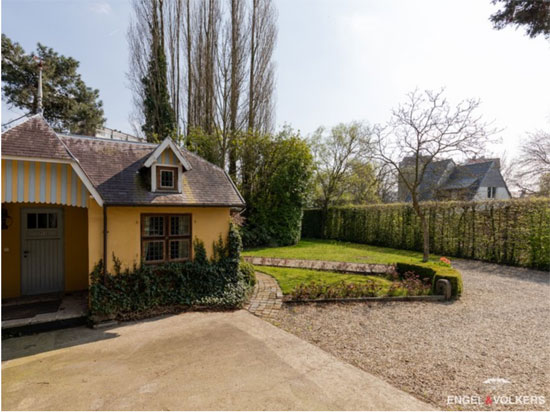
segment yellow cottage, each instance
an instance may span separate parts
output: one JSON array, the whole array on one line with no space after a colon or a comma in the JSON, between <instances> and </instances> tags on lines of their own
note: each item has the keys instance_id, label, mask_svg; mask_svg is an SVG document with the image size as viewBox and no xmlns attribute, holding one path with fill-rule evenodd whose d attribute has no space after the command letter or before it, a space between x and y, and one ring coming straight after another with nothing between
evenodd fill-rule
<instances>
[{"instance_id":1,"label":"yellow cottage","mask_svg":"<svg viewBox=\"0 0 550 412\"><path fill-rule=\"evenodd\" d=\"M214 240L227 236L231 211L244 209L244 200L227 174L220 168L178 146L169 137L159 144L155 144L59 134L52 130L40 114L28 117L2 134L2 298L87 290L89 283L89 274L101 258L107 263L107 270L112 270L114 255L127 267L141 263L179 262L192 258L192 240L197 238L203 241L210 256Z\"/></svg>"}]
</instances>

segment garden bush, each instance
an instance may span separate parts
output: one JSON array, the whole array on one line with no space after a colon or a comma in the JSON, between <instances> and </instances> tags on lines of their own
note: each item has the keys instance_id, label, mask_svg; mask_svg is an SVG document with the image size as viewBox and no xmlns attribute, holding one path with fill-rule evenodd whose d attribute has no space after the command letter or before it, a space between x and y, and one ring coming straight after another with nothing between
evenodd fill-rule
<instances>
[{"instance_id":1,"label":"garden bush","mask_svg":"<svg viewBox=\"0 0 550 412\"><path fill-rule=\"evenodd\" d=\"M436 254L473 259L550 271L550 198L532 198L501 201L467 202L426 202L422 204L429 221L430 251ZM401 249L422 251L422 233L420 222L411 204L393 204L330 208L327 212L315 209L305 211L302 226L302 237L340 240Z\"/></svg>"},{"instance_id":2,"label":"garden bush","mask_svg":"<svg viewBox=\"0 0 550 412\"><path fill-rule=\"evenodd\" d=\"M214 244L214 254L211 260L207 259L204 244L196 239L194 243L194 260L181 263L167 263L160 265L136 265L131 269L122 270L120 262L114 255L114 274L104 272L102 260L98 263L91 274L90 299L90 315L95 318L138 318L144 313L168 307L182 307L205 306L226 309L237 308L243 303L250 288L251 280L248 268L242 265L240 259L242 244L239 233L235 226L231 224L227 244L220 240Z\"/></svg>"},{"instance_id":3,"label":"garden bush","mask_svg":"<svg viewBox=\"0 0 550 412\"><path fill-rule=\"evenodd\" d=\"M246 159L243 163L243 181L240 188L248 206L243 214L246 218L242 231L243 241L247 248L265 245L290 245L298 242L301 234L302 213L310 191L313 159L308 145L300 135L286 126L281 132L274 136L251 133L247 134L243 147Z\"/></svg>"},{"instance_id":4,"label":"garden bush","mask_svg":"<svg viewBox=\"0 0 550 412\"><path fill-rule=\"evenodd\" d=\"M395 273L395 276L389 288L386 288L379 283L372 280L368 280L363 283L348 282L343 280L335 283L322 282L316 282L302 283L295 287L290 295L293 300L336 299L391 296L417 296L430 294L432 288L430 280L423 280L415 273L411 272L407 272L401 275Z\"/></svg>"},{"instance_id":5,"label":"garden bush","mask_svg":"<svg viewBox=\"0 0 550 412\"><path fill-rule=\"evenodd\" d=\"M422 280L427 279L427 280L431 286L432 291L435 292L435 288L437 280L442 279L447 279L451 284L453 297L458 297L462 294L463 286L462 278L459 272L452 268L441 264L428 262L421 265L417 265L402 263L396 263L396 270L401 277L408 273L415 273Z\"/></svg>"},{"instance_id":6,"label":"garden bush","mask_svg":"<svg viewBox=\"0 0 550 412\"><path fill-rule=\"evenodd\" d=\"M302 283L295 287L291 294L291 298L295 300L326 299L340 299L347 298L370 297L380 296L382 289L380 285L373 281L368 281L365 283L354 283L342 281L335 283L315 282Z\"/></svg>"},{"instance_id":7,"label":"garden bush","mask_svg":"<svg viewBox=\"0 0 550 412\"><path fill-rule=\"evenodd\" d=\"M243 275L244 279L248 285L253 286L256 284L256 279L255 270L254 266L250 263L243 260L241 260L240 265L240 270Z\"/></svg>"}]
</instances>

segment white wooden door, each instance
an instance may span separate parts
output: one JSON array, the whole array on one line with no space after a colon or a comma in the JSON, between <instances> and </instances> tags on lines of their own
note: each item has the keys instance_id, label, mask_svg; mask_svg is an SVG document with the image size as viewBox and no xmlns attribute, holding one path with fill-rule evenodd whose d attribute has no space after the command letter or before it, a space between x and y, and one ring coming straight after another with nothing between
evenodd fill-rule
<instances>
[{"instance_id":1,"label":"white wooden door","mask_svg":"<svg viewBox=\"0 0 550 412\"><path fill-rule=\"evenodd\" d=\"M21 286L22 295L31 295L45 293L59 292L64 290L63 238L63 217L61 209L49 208L38 209L34 208L22 209L22 243L21 253L22 257Z\"/></svg>"}]
</instances>

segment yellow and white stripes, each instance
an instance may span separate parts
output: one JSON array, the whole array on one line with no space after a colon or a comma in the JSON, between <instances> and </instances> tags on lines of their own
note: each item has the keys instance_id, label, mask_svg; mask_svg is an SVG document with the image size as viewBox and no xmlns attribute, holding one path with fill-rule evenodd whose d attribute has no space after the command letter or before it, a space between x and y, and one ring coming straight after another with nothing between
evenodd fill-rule
<instances>
[{"instance_id":1,"label":"yellow and white stripes","mask_svg":"<svg viewBox=\"0 0 550 412\"><path fill-rule=\"evenodd\" d=\"M87 207L89 194L84 184L79 178L70 164L2 159L2 202L22 202L58 204L73 206Z\"/></svg>"},{"instance_id":2,"label":"yellow and white stripes","mask_svg":"<svg viewBox=\"0 0 550 412\"><path fill-rule=\"evenodd\" d=\"M176 156L170 148L167 148L162 152L157 161L158 164L180 165L179 161Z\"/></svg>"}]
</instances>

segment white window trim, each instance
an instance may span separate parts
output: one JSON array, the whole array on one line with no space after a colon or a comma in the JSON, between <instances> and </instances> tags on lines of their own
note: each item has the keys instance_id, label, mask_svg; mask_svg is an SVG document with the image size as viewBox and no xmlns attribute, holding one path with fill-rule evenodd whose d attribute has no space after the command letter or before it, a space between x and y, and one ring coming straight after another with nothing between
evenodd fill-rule
<instances>
[{"instance_id":1,"label":"white window trim","mask_svg":"<svg viewBox=\"0 0 550 412\"><path fill-rule=\"evenodd\" d=\"M182 193L182 183L183 171L181 165L176 165L164 163L154 163L151 168L151 191L154 192L162 191L171 189L177 191L178 193ZM174 189L170 187L161 187L157 188L157 169L156 171L157 166L164 167L170 167L172 168L177 167L178 171L178 176L177 185L178 187Z\"/></svg>"},{"instance_id":2,"label":"white window trim","mask_svg":"<svg viewBox=\"0 0 550 412\"><path fill-rule=\"evenodd\" d=\"M175 175L174 170L161 170L160 173L160 189L171 189L175 190L176 188L174 187L175 181ZM172 176L172 185L166 186L162 184L162 175L163 171L165 173L170 173Z\"/></svg>"},{"instance_id":3,"label":"white window trim","mask_svg":"<svg viewBox=\"0 0 550 412\"><path fill-rule=\"evenodd\" d=\"M145 167L150 167L154 165L157 161L161 154L169 147L186 170L191 170L191 166L188 162L183 156L180 151L171 138L167 137L161 144L157 146L157 147L149 157L144 164Z\"/></svg>"}]
</instances>

